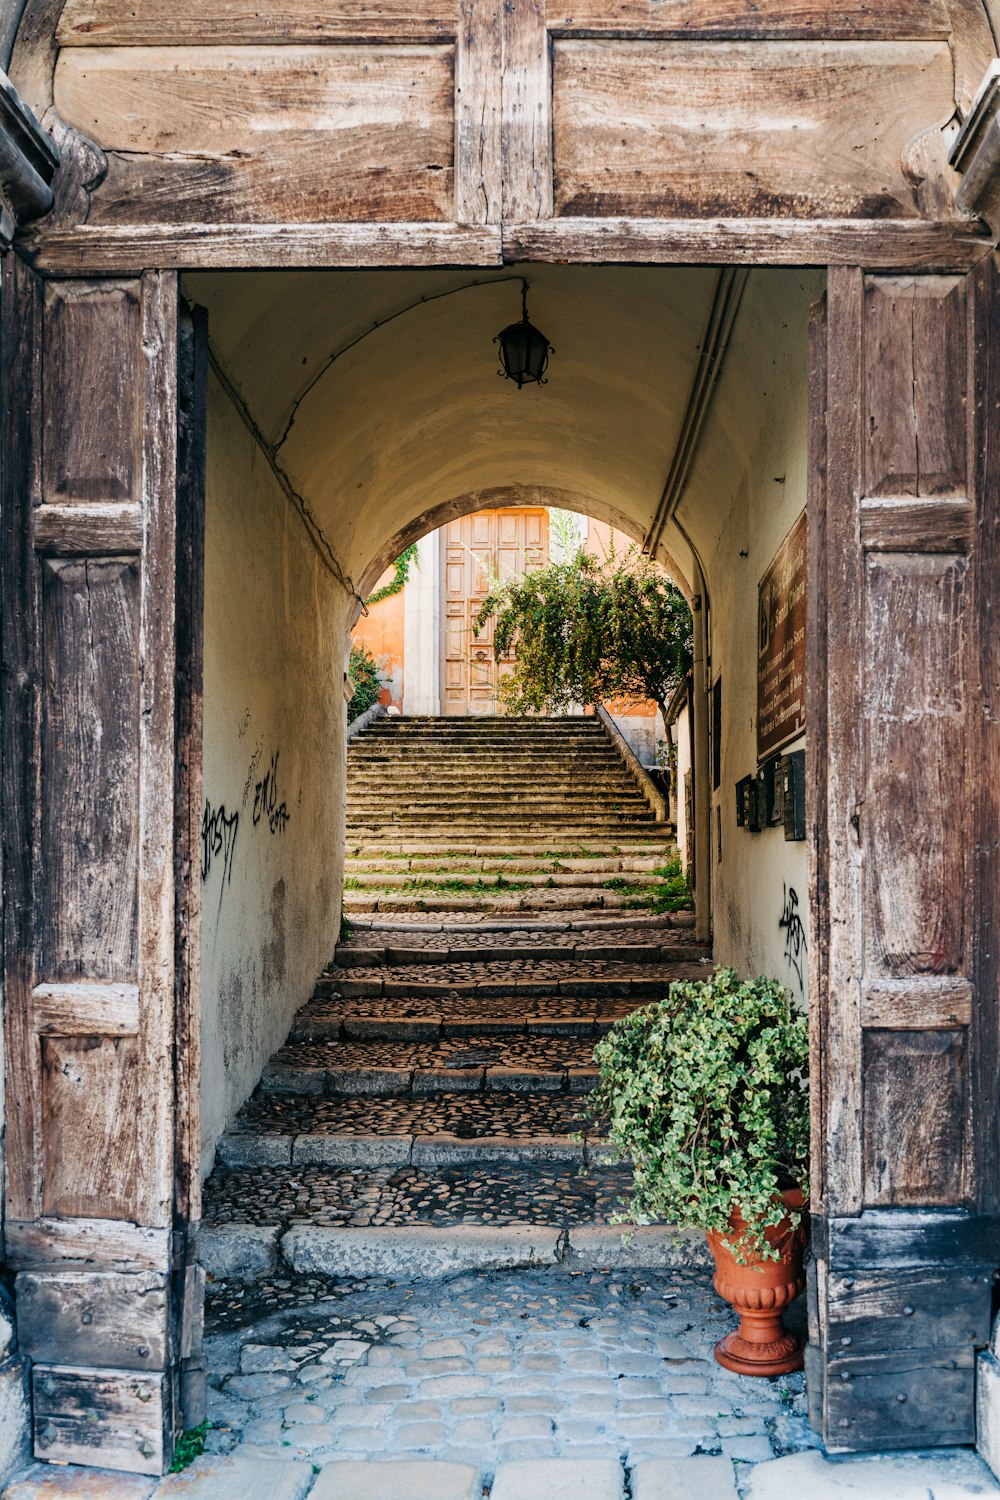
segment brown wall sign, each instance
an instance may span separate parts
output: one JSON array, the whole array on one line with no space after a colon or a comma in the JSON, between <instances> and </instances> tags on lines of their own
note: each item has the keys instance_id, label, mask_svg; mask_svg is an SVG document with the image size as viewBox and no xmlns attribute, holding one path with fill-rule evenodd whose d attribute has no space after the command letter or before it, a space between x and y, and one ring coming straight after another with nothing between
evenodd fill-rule
<instances>
[{"instance_id":1,"label":"brown wall sign","mask_svg":"<svg viewBox=\"0 0 1000 1500\"><path fill-rule=\"evenodd\" d=\"M801 513L760 581L758 604L757 739L757 758L762 761L803 731L805 724L806 596L806 512Z\"/></svg>"}]
</instances>

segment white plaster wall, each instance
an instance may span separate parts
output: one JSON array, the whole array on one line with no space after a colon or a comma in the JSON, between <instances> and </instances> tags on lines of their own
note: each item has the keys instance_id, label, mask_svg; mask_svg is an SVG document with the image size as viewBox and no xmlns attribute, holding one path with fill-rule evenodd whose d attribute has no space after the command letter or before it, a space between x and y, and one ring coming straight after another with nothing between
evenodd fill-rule
<instances>
[{"instance_id":1,"label":"white plaster wall","mask_svg":"<svg viewBox=\"0 0 1000 1500\"><path fill-rule=\"evenodd\" d=\"M343 662L347 596L329 573L229 399L214 380L210 388L206 531L205 684L202 963L202 1161L208 1171L218 1138L255 1086L264 1063L286 1037L295 1010L308 998L318 972L332 955L339 927L343 858L342 798L345 766Z\"/></svg>"},{"instance_id":2,"label":"white plaster wall","mask_svg":"<svg viewBox=\"0 0 1000 1500\"><path fill-rule=\"evenodd\" d=\"M678 715L673 727L674 738L677 749L677 758L676 762L677 780L675 791L675 797L677 813L677 842L683 865L687 867L692 857L692 852L689 847L690 831L688 827L685 787L686 779L691 769L690 736L689 714L686 706Z\"/></svg>"},{"instance_id":3,"label":"white plaster wall","mask_svg":"<svg viewBox=\"0 0 1000 1500\"><path fill-rule=\"evenodd\" d=\"M404 645L405 659L403 713L420 715L437 715L440 711L440 532L436 530L418 540L416 558L404 589Z\"/></svg>"},{"instance_id":4,"label":"white plaster wall","mask_svg":"<svg viewBox=\"0 0 1000 1500\"><path fill-rule=\"evenodd\" d=\"M710 593L711 679L722 676L721 785L714 794L711 851L715 958L743 973L778 978L805 1004L807 952L792 953L789 930L780 925L794 894L808 944L807 842L786 842L780 827L754 834L736 827L735 783L756 770L757 584L807 501L807 323L810 303L823 291L820 273L757 272L751 275L686 504L699 510L689 518L697 527ZM801 738L785 748L805 745Z\"/></svg>"}]
</instances>

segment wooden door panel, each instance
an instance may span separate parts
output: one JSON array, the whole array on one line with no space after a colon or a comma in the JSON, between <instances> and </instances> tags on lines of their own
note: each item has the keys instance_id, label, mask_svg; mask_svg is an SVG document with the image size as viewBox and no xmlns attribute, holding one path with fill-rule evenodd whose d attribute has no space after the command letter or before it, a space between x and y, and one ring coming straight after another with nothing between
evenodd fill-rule
<instances>
[{"instance_id":1,"label":"wooden door panel","mask_svg":"<svg viewBox=\"0 0 1000 1500\"><path fill-rule=\"evenodd\" d=\"M955 666L968 656L968 559L958 556L899 553L869 555L865 568L866 737L864 807L872 848L893 848L897 854L892 863L869 858L864 865L864 973L869 982L883 975L964 973L967 954L965 931L968 904L967 851L963 840L955 837L956 811L966 804L971 792L965 754L968 725L966 686Z\"/></svg>"},{"instance_id":2,"label":"wooden door panel","mask_svg":"<svg viewBox=\"0 0 1000 1500\"><path fill-rule=\"evenodd\" d=\"M140 572L137 559L45 559L41 562L43 699L41 734L41 782L47 793L41 804L41 860L38 874L40 973L46 981L86 980L136 981L138 958L138 748Z\"/></svg>"},{"instance_id":3,"label":"wooden door panel","mask_svg":"<svg viewBox=\"0 0 1000 1500\"><path fill-rule=\"evenodd\" d=\"M810 1412L829 1447L851 1449L954 1443L974 1440L974 1350L988 1334L991 1278L998 1262L998 1188L995 1164L998 1007L994 934L998 923L997 829L1000 824L996 706L997 533L1000 529L1000 380L997 375L998 275L993 259L966 278L867 276L859 269L830 270L826 316L814 322L811 380L810 545L810 783L815 800L811 892L816 932L811 954L814 1260L811 1276ZM840 1330L865 1317L863 1349ZM963 1312L939 1325L935 1310L946 1302Z\"/></svg>"},{"instance_id":4,"label":"wooden door panel","mask_svg":"<svg viewBox=\"0 0 1000 1500\"><path fill-rule=\"evenodd\" d=\"M4 472L3 693L5 804L18 812L4 823L6 1070L14 1124L8 1135L7 1241L33 1357L36 1451L40 1458L162 1471L172 1450L179 1372L173 1328L191 1242L172 1233L198 1201L185 1177L197 1171L196 1153L175 1161L175 816L175 716L178 404L178 309L176 277L151 273L122 282L63 282L45 288L12 256L3 267ZM102 1331L89 1342L78 1331L82 1276L95 1278L92 1291L117 1290L101 1302ZM198 1113L183 1075L196 1052L177 1057L187 1136ZM109 1368L133 1344L135 1378ZM180 924L197 934L196 892ZM189 579L184 608L200 595Z\"/></svg>"},{"instance_id":5,"label":"wooden door panel","mask_svg":"<svg viewBox=\"0 0 1000 1500\"><path fill-rule=\"evenodd\" d=\"M477 636L473 627L479 610L489 591L491 575L504 578L521 576L527 566L540 566L548 558L548 511L513 507L473 513L450 523L442 531L442 555L445 580L443 633L443 713L451 715L496 713L496 687L502 673L493 653L494 619L487 620ZM503 656L509 673L516 654L513 650Z\"/></svg>"}]
</instances>

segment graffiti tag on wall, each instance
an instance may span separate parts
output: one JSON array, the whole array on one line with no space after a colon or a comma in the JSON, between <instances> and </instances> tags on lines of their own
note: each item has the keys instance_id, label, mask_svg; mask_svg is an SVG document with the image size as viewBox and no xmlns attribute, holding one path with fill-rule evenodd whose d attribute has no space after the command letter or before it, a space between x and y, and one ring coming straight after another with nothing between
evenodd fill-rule
<instances>
[{"instance_id":1,"label":"graffiti tag on wall","mask_svg":"<svg viewBox=\"0 0 1000 1500\"><path fill-rule=\"evenodd\" d=\"M804 967L807 953L807 942L804 924L799 913L799 899L796 890L783 884L783 906L778 925L780 930L785 932L785 945L784 954L786 962L796 975L799 991L804 995L805 989Z\"/></svg>"},{"instance_id":2,"label":"graffiti tag on wall","mask_svg":"<svg viewBox=\"0 0 1000 1500\"><path fill-rule=\"evenodd\" d=\"M291 818L284 800L279 801L277 770L280 752L276 752L271 759L269 770L265 774L255 785L252 820L255 827L265 818L271 834L283 833Z\"/></svg>"},{"instance_id":3,"label":"graffiti tag on wall","mask_svg":"<svg viewBox=\"0 0 1000 1500\"><path fill-rule=\"evenodd\" d=\"M214 809L206 798L203 815L202 830L202 860L201 873L203 883L207 882L212 870L213 861L217 862L221 856L222 868L220 891L220 906L223 893L231 879L233 857L238 831L239 811L227 814L224 804Z\"/></svg>"}]
</instances>

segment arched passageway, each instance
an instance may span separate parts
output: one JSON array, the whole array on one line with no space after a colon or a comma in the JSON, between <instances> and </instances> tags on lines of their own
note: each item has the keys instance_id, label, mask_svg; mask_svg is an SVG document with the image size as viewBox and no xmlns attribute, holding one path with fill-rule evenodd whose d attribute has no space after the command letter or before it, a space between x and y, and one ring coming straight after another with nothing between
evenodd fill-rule
<instances>
[{"instance_id":1,"label":"arched passageway","mask_svg":"<svg viewBox=\"0 0 1000 1500\"><path fill-rule=\"evenodd\" d=\"M259 1075L336 941L342 861L343 740L341 672L345 637L382 568L407 544L449 519L506 498L562 506L612 521L640 541L655 536L658 554L698 606L700 722L715 748L698 770L703 873L698 894L706 937L712 911L716 957L744 971L774 973L805 1002L807 929L805 843L787 842L777 827L757 837L738 827L733 785L755 769L758 582L806 506L806 320L824 282L820 273L755 271L736 304L731 276L711 270L547 267L531 272L531 312L555 347L547 386L520 391L497 379L492 337L518 305L519 274L483 281L457 272L191 276L184 290L207 309L212 353L208 435L205 798L221 829L236 813L235 855L208 870L204 907L203 1160ZM288 814L272 830L254 807L254 788L263 780L265 797ZM801 746L795 721L777 744ZM788 901L801 921L788 944ZM732 299L723 338L717 328L726 297Z\"/></svg>"}]
</instances>

